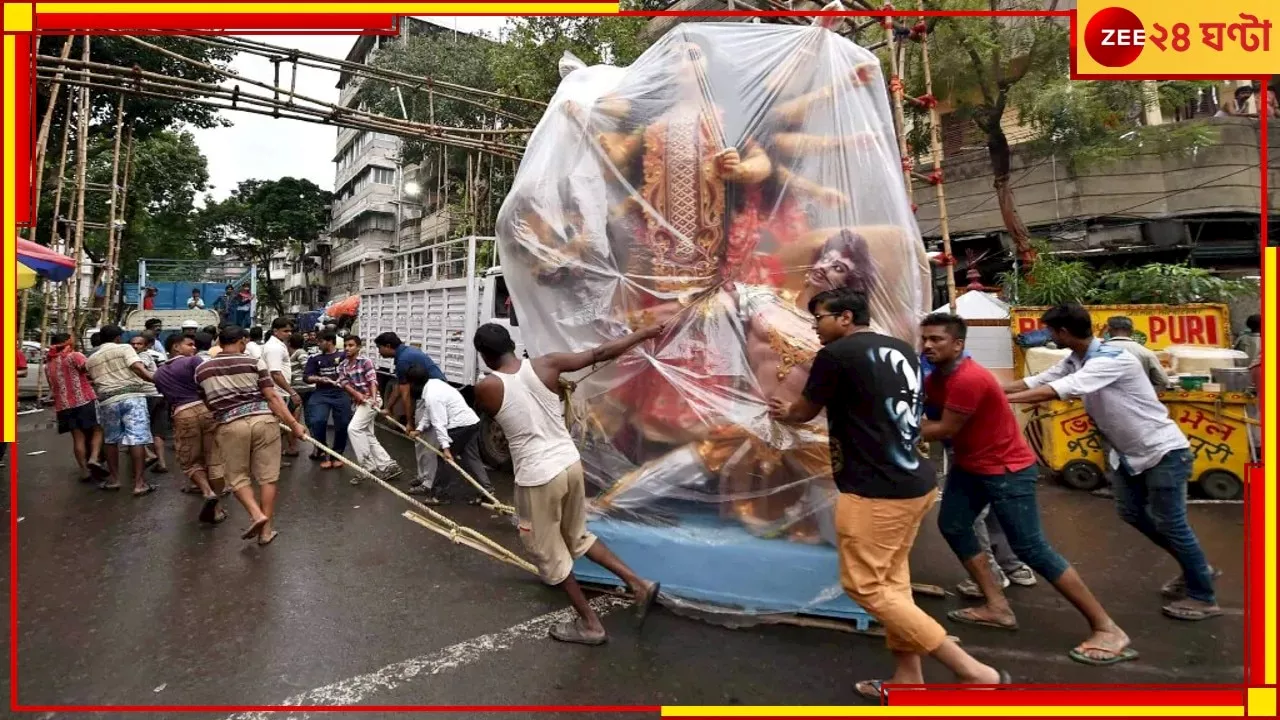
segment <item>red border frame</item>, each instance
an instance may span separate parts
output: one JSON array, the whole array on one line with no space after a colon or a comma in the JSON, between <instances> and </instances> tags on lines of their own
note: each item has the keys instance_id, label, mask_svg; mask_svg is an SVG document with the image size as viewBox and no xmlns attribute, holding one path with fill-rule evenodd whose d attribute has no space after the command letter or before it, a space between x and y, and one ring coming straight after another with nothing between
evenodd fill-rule
<instances>
[{"instance_id":1,"label":"red border frame","mask_svg":"<svg viewBox=\"0 0 1280 720\"><path fill-rule=\"evenodd\" d=\"M1019 692L974 695L955 686L894 687L895 705L1072 706L1247 706L1246 688L1262 686L1264 656L1262 616L1254 611L1265 602L1265 560L1261 539L1267 499L1262 466L1252 464L1246 496L1245 533L1246 576L1245 585L1246 683L1224 686L1138 685L1015 685L1008 688ZM31 62L19 62L14 74L18 87L32 87L29 92L16 92L19 125L17 157L20 181L26 190L16 194L16 215L29 223L34 196L30 166L34 138L31 36L74 28L102 36L146 29L149 34L185 34L193 31L209 34L390 34L396 32L397 17L383 14L322 15L244 14L194 14L64 15L40 17L33 7L33 31L16 34L17 53L26 53ZM369 705L337 706L230 705L181 706L177 705L23 705L18 703L18 670L17 617L18 595L17 451L10 449L10 475L10 709L18 712L265 712L276 711L329 712L480 712L550 711L561 712L661 712L661 706L465 706ZM1071 79L1136 80L1149 78L1133 75L1082 76L1076 72L1076 12L895 11L888 5L885 11L806 12L802 11L695 11L623 12L626 16L739 17L747 14L768 17L992 16L1023 17L1048 16L1070 18ZM1261 248L1266 253L1267 235L1268 135L1267 118L1260 118L1262 223ZM1175 75L1160 79L1231 80L1237 77L1217 75ZM216 19L218 29L212 29L204 22ZM6 293L0 293L0 312L4 306ZM0 428L10 419L0 417Z\"/></svg>"}]
</instances>

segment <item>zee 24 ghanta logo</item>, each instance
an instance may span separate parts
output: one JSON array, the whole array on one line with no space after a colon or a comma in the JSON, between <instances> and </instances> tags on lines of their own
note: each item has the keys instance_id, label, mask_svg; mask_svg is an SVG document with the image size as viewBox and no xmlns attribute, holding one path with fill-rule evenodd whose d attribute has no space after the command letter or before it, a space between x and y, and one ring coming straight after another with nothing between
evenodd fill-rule
<instances>
[{"instance_id":1,"label":"zee 24 ghanta logo","mask_svg":"<svg viewBox=\"0 0 1280 720\"><path fill-rule=\"evenodd\" d=\"M1182 53L1190 49L1195 41L1192 26L1182 22L1174 23L1168 27L1156 22L1148 29L1135 13L1125 8L1111 7L1099 11L1091 17L1085 27L1084 44L1089 56L1100 65L1111 68L1125 67L1136 61L1148 45L1154 46L1158 51ZM1236 22L1201 22L1194 28L1200 30L1199 44L1216 52L1223 52L1228 42L1237 43L1244 52L1270 51L1269 34L1272 24L1269 19L1260 22L1256 16L1240 13Z\"/></svg>"}]
</instances>

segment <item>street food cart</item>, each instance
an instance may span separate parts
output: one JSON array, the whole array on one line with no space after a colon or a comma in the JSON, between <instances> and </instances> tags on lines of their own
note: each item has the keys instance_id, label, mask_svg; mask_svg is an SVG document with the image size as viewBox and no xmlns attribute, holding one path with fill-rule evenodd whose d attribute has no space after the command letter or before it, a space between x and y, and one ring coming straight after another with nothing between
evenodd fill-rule
<instances>
[{"instance_id":1,"label":"street food cart","mask_svg":"<svg viewBox=\"0 0 1280 720\"><path fill-rule=\"evenodd\" d=\"M1242 496L1246 465L1253 460L1255 449L1250 430L1249 407L1256 402L1255 393L1220 389L1211 384L1198 389L1167 388L1157 394L1188 438L1194 458L1192 479L1206 496L1215 499L1237 499ZM1024 433L1043 464L1055 472L1066 485L1092 491L1105 483L1106 455L1104 441L1078 400L1057 400L1030 407ZM1087 306L1093 319L1096 336L1105 338L1107 318L1124 315L1133 321L1136 339L1158 353L1171 347L1188 345L1227 349L1231 343L1228 308L1223 304L1175 305L1109 305ZM1009 311L1016 377L1023 377L1039 368L1028 367L1027 350L1016 341L1019 335L1039 329L1039 318L1047 308L1035 307L1014 307Z\"/></svg>"}]
</instances>

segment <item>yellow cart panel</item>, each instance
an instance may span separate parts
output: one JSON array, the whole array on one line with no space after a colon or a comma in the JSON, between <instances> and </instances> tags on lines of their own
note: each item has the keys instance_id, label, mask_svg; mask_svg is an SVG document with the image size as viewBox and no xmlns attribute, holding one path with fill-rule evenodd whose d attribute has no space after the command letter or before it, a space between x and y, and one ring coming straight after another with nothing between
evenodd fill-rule
<instances>
[{"instance_id":1,"label":"yellow cart panel","mask_svg":"<svg viewBox=\"0 0 1280 720\"><path fill-rule=\"evenodd\" d=\"M1250 425L1254 422L1248 416L1248 408L1256 400L1248 393L1225 393L1169 391L1159 395L1188 439L1194 458L1192 478L1209 497L1217 499L1237 499L1242 496L1246 465L1252 460L1253 449L1250 437ZM1103 451L1102 437L1078 400L1067 401L1057 400L1035 406L1025 430L1026 437L1043 465L1058 473L1067 485L1090 491L1104 484L1106 463Z\"/></svg>"}]
</instances>

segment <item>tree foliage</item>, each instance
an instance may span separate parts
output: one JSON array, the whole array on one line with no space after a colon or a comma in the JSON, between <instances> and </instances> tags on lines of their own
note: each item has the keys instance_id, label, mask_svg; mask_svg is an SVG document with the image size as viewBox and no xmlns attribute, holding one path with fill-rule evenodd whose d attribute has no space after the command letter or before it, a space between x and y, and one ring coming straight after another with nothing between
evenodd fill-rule
<instances>
[{"instance_id":1,"label":"tree foliage","mask_svg":"<svg viewBox=\"0 0 1280 720\"><path fill-rule=\"evenodd\" d=\"M547 102L560 85L559 62L565 52L570 52L589 65L602 64L625 66L634 61L650 44L642 32L649 19L644 17L514 17L509 20L503 35L503 42L491 47L489 63L499 90L518 96Z\"/></svg>"},{"instance_id":2,"label":"tree foliage","mask_svg":"<svg viewBox=\"0 0 1280 720\"><path fill-rule=\"evenodd\" d=\"M1070 80L1069 26L1063 17L948 17L939 19L928 36L934 94L963 122L971 123L983 136L993 173L993 185L1005 225L1027 268L1037 259L1029 234L1020 216L1010 179L1013 151L1004 124L1015 124L1031 131L1032 137L1019 148L1032 156L1055 155L1073 171L1142 154L1174 154L1190 152L1216 141L1211 129L1199 123L1181 123L1146 126L1144 108L1152 100L1168 113L1189 103L1208 83L1165 81L1152 84L1119 81L1085 82ZM925 5L929 10L1055 10L1058 0L932 0ZM907 69L909 96L925 93L919 66ZM919 108L909 107L917 128L927 127L928 118Z\"/></svg>"},{"instance_id":3,"label":"tree foliage","mask_svg":"<svg viewBox=\"0 0 1280 720\"><path fill-rule=\"evenodd\" d=\"M269 280L268 273L272 257L284 251L300 254L304 245L317 239L328 225L332 193L305 179L286 177L276 180L242 180L225 200L207 202L198 219L201 242L258 266L260 292L279 314L285 313L280 291Z\"/></svg>"},{"instance_id":4,"label":"tree foliage","mask_svg":"<svg viewBox=\"0 0 1280 720\"><path fill-rule=\"evenodd\" d=\"M1158 106L1166 117L1197 100L1200 93L1208 90L1212 83L1201 81L1157 81L1150 83L1127 81L1077 81L1063 80L1018 97L1020 116L1037 133L1027 148L1035 156L1058 155L1072 170L1079 171L1145 154L1172 156L1190 153L1215 142L1218 136L1213 128L1203 123L1174 123L1151 126L1144 124L1144 109L1149 102Z\"/></svg>"},{"instance_id":5,"label":"tree foliage","mask_svg":"<svg viewBox=\"0 0 1280 720\"><path fill-rule=\"evenodd\" d=\"M1182 264L1151 263L1138 267L1124 268L1114 267L1098 269L1086 262L1065 259L1052 253L1046 241L1032 241L1038 253L1037 263L1025 274L1011 271L1001 275L1002 294L1006 300L1023 306L1045 306L1071 302L1086 304L1150 304L1225 303L1256 292L1256 285L1247 281L1226 279L1216 275L1210 270Z\"/></svg>"},{"instance_id":6,"label":"tree foliage","mask_svg":"<svg viewBox=\"0 0 1280 720\"><path fill-rule=\"evenodd\" d=\"M137 260L144 257L188 258L208 257L208 250L195 243L196 197L206 189L209 177L207 161L190 132L161 131L134 143L132 163L133 169L127 188L127 198L121 193L124 206L119 240L121 249L118 266L123 278L134 279ZM110 214L113 144L112 137L93 138L87 154L85 208L85 223L105 225ZM46 158L46 191L41 194L40 221L37 227L37 242L52 244L57 157L49 154ZM62 199L60 233L70 245L74 240L75 220L74 158L69 158ZM108 235L105 228L86 228L84 250L95 263L105 262L108 246ZM117 181L123 192L127 157L126 143L122 138Z\"/></svg>"},{"instance_id":7,"label":"tree foliage","mask_svg":"<svg viewBox=\"0 0 1280 720\"><path fill-rule=\"evenodd\" d=\"M542 107L516 98L548 102L560 84L559 61L566 51L589 63L630 64L649 44L640 34L648 19L640 17L511 17L501 34L501 42L488 36L457 33L444 29L405 36L398 42L384 45L369 62L372 67L424 78L420 87L409 88L374 79L364 79L356 97L373 112L430 124L464 128L533 127L541 115ZM423 163L421 200L425 214L447 208L454 219L454 233L490 233L492 216L514 176L515 165L470 151L405 137L400 160L406 164ZM466 93L428 86L427 78L504 95L468 103L449 97ZM504 134L499 141L518 145L524 137ZM471 183L467 181L468 154L474 171Z\"/></svg>"}]
</instances>

